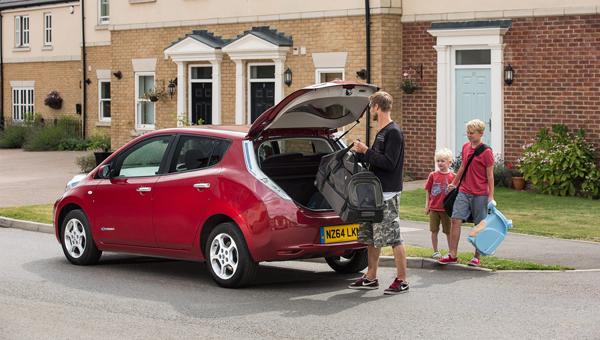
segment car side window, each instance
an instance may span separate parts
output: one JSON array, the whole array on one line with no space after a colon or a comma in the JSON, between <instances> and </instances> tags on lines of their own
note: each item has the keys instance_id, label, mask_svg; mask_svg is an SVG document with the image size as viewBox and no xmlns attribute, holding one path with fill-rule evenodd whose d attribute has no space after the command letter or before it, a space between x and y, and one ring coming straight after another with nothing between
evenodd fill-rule
<instances>
[{"instance_id":1,"label":"car side window","mask_svg":"<svg viewBox=\"0 0 600 340\"><path fill-rule=\"evenodd\" d=\"M202 169L216 164L220 161L228 147L229 141L197 136L184 136L180 137L169 172L174 173Z\"/></svg>"},{"instance_id":2,"label":"car side window","mask_svg":"<svg viewBox=\"0 0 600 340\"><path fill-rule=\"evenodd\" d=\"M131 149L126 152L119 162L118 172L117 177L135 177L154 176L158 174L160 166L172 136L159 136L140 143L136 145Z\"/></svg>"}]
</instances>

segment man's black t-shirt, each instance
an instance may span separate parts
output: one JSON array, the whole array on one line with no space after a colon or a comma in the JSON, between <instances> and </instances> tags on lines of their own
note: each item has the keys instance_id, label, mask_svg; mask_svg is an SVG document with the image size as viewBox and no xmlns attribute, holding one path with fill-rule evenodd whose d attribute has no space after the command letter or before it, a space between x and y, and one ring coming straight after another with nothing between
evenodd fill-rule
<instances>
[{"instance_id":1,"label":"man's black t-shirt","mask_svg":"<svg viewBox=\"0 0 600 340\"><path fill-rule=\"evenodd\" d=\"M377 133L373 146L363 155L359 155L359 160L364 161L370 164L370 170L380 179L383 192L397 192L402 191L403 185L404 145L405 147L404 137L402 131L395 122L391 122Z\"/></svg>"}]
</instances>

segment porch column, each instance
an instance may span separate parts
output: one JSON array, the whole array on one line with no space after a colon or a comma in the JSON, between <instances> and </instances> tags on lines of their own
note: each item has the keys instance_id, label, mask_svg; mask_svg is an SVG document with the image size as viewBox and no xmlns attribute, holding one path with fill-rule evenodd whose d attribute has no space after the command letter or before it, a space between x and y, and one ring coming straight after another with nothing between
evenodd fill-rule
<instances>
[{"instance_id":1,"label":"porch column","mask_svg":"<svg viewBox=\"0 0 600 340\"><path fill-rule=\"evenodd\" d=\"M275 83L274 104L277 105L283 98L284 89L283 87L284 83L283 82L283 76L285 60L285 56L273 59L275 63Z\"/></svg>"},{"instance_id":2,"label":"porch column","mask_svg":"<svg viewBox=\"0 0 600 340\"><path fill-rule=\"evenodd\" d=\"M244 116L244 101L245 97L244 92L244 83L245 81L243 65L244 66L243 60L238 59L234 60L236 67L236 84L235 119L235 125L242 125L246 120Z\"/></svg>"},{"instance_id":3,"label":"porch column","mask_svg":"<svg viewBox=\"0 0 600 340\"><path fill-rule=\"evenodd\" d=\"M449 47L445 45L437 45L433 47L437 52L437 94L436 137L436 150L445 147L450 149L454 149L453 137L455 129L455 123L454 119L451 119L450 100L451 93L450 74L450 68L449 64L450 60ZM454 150L455 154L461 150Z\"/></svg>"},{"instance_id":4,"label":"porch column","mask_svg":"<svg viewBox=\"0 0 600 340\"><path fill-rule=\"evenodd\" d=\"M212 66L212 125L219 125L222 123L221 120L221 59L217 59L215 60L211 60L210 62Z\"/></svg>"},{"instance_id":5,"label":"porch column","mask_svg":"<svg viewBox=\"0 0 600 340\"><path fill-rule=\"evenodd\" d=\"M180 61L176 62L177 66L177 126L181 128L186 120L186 107L185 102L186 94L186 90L185 63Z\"/></svg>"},{"instance_id":6,"label":"porch column","mask_svg":"<svg viewBox=\"0 0 600 340\"><path fill-rule=\"evenodd\" d=\"M490 44L491 56L491 126L489 126L490 139L494 152L503 155L504 143L503 128L504 124L503 95L504 84L503 75L503 50L504 44L500 43L501 44ZM485 121L486 125L490 123Z\"/></svg>"}]
</instances>

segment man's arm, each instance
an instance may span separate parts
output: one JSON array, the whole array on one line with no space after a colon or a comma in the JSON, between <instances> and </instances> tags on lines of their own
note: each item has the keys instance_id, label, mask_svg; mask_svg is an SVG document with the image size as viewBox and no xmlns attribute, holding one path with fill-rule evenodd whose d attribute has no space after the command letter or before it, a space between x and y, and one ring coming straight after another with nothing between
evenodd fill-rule
<instances>
[{"instance_id":1,"label":"man's arm","mask_svg":"<svg viewBox=\"0 0 600 340\"><path fill-rule=\"evenodd\" d=\"M385 148L384 153L380 153L372 149L368 149L365 154L365 161L375 167L389 171L394 171L397 164L404 146L403 138L398 130L392 130L386 134Z\"/></svg>"}]
</instances>

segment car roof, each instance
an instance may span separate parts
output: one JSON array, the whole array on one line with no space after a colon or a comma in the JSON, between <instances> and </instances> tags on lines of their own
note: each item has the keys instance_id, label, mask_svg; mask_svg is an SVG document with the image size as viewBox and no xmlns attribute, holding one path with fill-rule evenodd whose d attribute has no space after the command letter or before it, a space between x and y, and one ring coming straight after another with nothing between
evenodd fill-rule
<instances>
[{"instance_id":1,"label":"car roof","mask_svg":"<svg viewBox=\"0 0 600 340\"><path fill-rule=\"evenodd\" d=\"M244 139L246 136L250 126L248 125L203 125L196 127L174 128L170 128L153 131L153 132L148 134L148 136L152 135L169 133L174 134L188 134L201 135L231 139Z\"/></svg>"}]
</instances>

